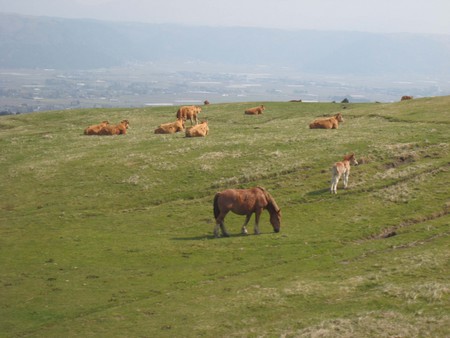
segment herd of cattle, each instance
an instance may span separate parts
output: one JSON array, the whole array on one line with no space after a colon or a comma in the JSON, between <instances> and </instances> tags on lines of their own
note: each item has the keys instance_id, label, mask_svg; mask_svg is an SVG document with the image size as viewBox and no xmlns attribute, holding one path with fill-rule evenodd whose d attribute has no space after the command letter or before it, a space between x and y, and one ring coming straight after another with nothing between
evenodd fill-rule
<instances>
[{"instance_id":1,"label":"herd of cattle","mask_svg":"<svg viewBox=\"0 0 450 338\"><path fill-rule=\"evenodd\" d=\"M198 116L202 111L201 107L195 106L183 106L178 109L176 115L177 121L159 125L154 131L155 134L170 134L185 131L186 137L203 137L207 136L209 132L208 121L199 122ZM344 176L344 188L347 188L350 169L350 165L358 165L354 153L344 156L343 161L335 163L332 169L332 177L331 192L336 193L338 183L341 177ZM107 121L104 121L99 124L87 127L84 131L84 135L115 135L126 134L129 124L129 120L122 120L119 124L115 125L111 124ZM309 125L309 129L338 129L339 123L344 122L341 112L329 117L315 119ZM264 104L256 107L246 109L243 114L250 115L257 115L262 114L265 109ZM401 101L414 99L412 96L402 96ZM191 123L191 127L185 129L185 122L189 119ZM210 104L206 100L205 105Z\"/></svg>"},{"instance_id":2,"label":"herd of cattle","mask_svg":"<svg viewBox=\"0 0 450 338\"><path fill-rule=\"evenodd\" d=\"M154 131L155 134L169 134L178 132L185 131L186 137L202 137L207 136L209 132L208 121L199 122L198 116L202 111L201 107L195 106L182 106L177 110L176 116L177 120L174 122L162 124L157 128ZM189 119L191 123L191 127L185 129L185 122Z\"/></svg>"},{"instance_id":3,"label":"herd of cattle","mask_svg":"<svg viewBox=\"0 0 450 338\"><path fill-rule=\"evenodd\" d=\"M154 131L155 134L170 134L185 131L186 137L203 137L207 136L209 132L208 121L199 122L198 116L201 112L203 108L196 106L181 106L176 113L176 121L159 125ZM87 127L84 131L84 135L115 135L126 134L129 126L129 120L123 120L118 124L114 125L109 123L108 121L104 121L98 124ZM343 118L341 112L331 117L316 119L309 124L309 129L337 129L340 122L343 122ZM265 109L264 104L256 107L246 109L243 114L250 115L261 115ZM413 99L413 96L401 96L401 101ZM187 128L185 127L185 123L188 119L191 123L191 127ZM205 101L204 104L209 105L209 101ZM295 102L301 102L301 100L295 100Z\"/></svg>"},{"instance_id":4,"label":"herd of cattle","mask_svg":"<svg viewBox=\"0 0 450 338\"><path fill-rule=\"evenodd\" d=\"M201 112L203 108L196 106L181 106L176 113L176 121L159 125L154 131L155 134L170 134L185 131L186 137L203 137L207 136L209 132L208 121L199 122L198 116ZM129 120L122 120L118 125L110 124L108 121L104 121L98 124L87 127L84 131L84 135L115 135L126 134L129 127ZM312 122L309 127L312 129L316 128L331 129L337 129L339 122L343 122L342 114L338 112L335 116L327 118L317 119ZM243 114L250 115L257 115L262 114L265 109L264 104L256 107L246 109ZM191 127L186 128L185 123L189 119L191 123Z\"/></svg>"},{"instance_id":5,"label":"herd of cattle","mask_svg":"<svg viewBox=\"0 0 450 338\"><path fill-rule=\"evenodd\" d=\"M176 113L176 121L159 125L154 131L155 134L170 134L185 131L186 137L203 137L207 136L209 132L208 121L202 121L200 124L198 116L201 112L203 108L196 106L181 106ZM116 125L111 124L107 121L104 121L98 124L87 127L84 131L84 135L115 135L126 134L129 126L129 120L124 120ZM265 109L264 104L257 107L246 109L244 113L250 115L260 115ZM185 126L185 122L190 119L191 126L187 128ZM205 105L209 104L209 102L205 101Z\"/></svg>"}]
</instances>

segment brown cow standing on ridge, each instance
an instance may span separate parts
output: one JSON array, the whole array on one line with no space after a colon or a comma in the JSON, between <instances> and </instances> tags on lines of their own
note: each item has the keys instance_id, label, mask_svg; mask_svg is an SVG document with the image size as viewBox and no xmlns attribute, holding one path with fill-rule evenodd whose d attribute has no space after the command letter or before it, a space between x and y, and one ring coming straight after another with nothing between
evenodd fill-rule
<instances>
[{"instance_id":1,"label":"brown cow standing on ridge","mask_svg":"<svg viewBox=\"0 0 450 338\"><path fill-rule=\"evenodd\" d=\"M115 125L111 125L109 124L103 127L98 133L98 135L115 135L126 134L129 127L129 121L127 120L122 120L119 124Z\"/></svg>"},{"instance_id":2,"label":"brown cow standing on ridge","mask_svg":"<svg viewBox=\"0 0 450 338\"><path fill-rule=\"evenodd\" d=\"M329 118L323 118L317 119L310 123L309 128L312 129L338 129L339 122L344 122L343 118L341 113L339 113Z\"/></svg>"},{"instance_id":3,"label":"brown cow standing on ridge","mask_svg":"<svg viewBox=\"0 0 450 338\"><path fill-rule=\"evenodd\" d=\"M195 122L195 124L198 124L198 114L202 111L201 107L193 106L183 106L178 109L178 110L176 114L177 119L182 119L186 121L188 118L191 122L191 125L193 125L193 119Z\"/></svg>"},{"instance_id":4,"label":"brown cow standing on ridge","mask_svg":"<svg viewBox=\"0 0 450 338\"><path fill-rule=\"evenodd\" d=\"M247 109L244 113L248 115L257 115L262 114L265 109L264 105L260 105L260 106Z\"/></svg>"},{"instance_id":5,"label":"brown cow standing on ridge","mask_svg":"<svg viewBox=\"0 0 450 338\"><path fill-rule=\"evenodd\" d=\"M207 135L208 135L209 131L208 123L207 121L203 121L203 122L199 124L189 128L187 128L185 133L186 135L186 137L203 137Z\"/></svg>"},{"instance_id":6,"label":"brown cow standing on ridge","mask_svg":"<svg viewBox=\"0 0 450 338\"><path fill-rule=\"evenodd\" d=\"M109 123L108 121L104 121L99 124L95 125L92 125L88 127L84 130L84 134L87 135L98 135L98 132L104 127L110 124Z\"/></svg>"},{"instance_id":7,"label":"brown cow standing on ridge","mask_svg":"<svg viewBox=\"0 0 450 338\"><path fill-rule=\"evenodd\" d=\"M174 133L185 130L185 125L183 119L178 119L177 121L170 123L162 124L156 129L154 131L155 134L169 134Z\"/></svg>"},{"instance_id":8,"label":"brown cow standing on ridge","mask_svg":"<svg viewBox=\"0 0 450 338\"><path fill-rule=\"evenodd\" d=\"M413 96L409 96L405 95L401 97L401 101L408 100L412 100L413 98Z\"/></svg>"}]
</instances>

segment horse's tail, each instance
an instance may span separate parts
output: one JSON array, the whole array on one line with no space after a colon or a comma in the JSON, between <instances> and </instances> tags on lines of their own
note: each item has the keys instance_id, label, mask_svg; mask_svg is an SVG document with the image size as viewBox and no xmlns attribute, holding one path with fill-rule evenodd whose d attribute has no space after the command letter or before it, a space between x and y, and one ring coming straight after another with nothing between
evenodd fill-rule
<instances>
[{"instance_id":1,"label":"horse's tail","mask_svg":"<svg viewBox=\"0 0 450 338\"><path fill-rule=\"evenodd\" d=\"M219 217L220 211L218 204L218 199L220 195L220 193L216 193L216 195L214 197L213 207L214 213L214 218L217 219L218 215Z\"/></svg>"}]
</instances>

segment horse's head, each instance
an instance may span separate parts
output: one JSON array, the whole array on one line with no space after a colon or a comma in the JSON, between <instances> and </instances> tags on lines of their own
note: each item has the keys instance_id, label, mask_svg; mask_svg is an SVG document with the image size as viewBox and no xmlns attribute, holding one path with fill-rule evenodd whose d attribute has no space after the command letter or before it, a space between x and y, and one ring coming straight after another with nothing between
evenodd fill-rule
<instances>
[{"instance_id":1,"label":"horse's head","mask_svg":"<svg viewBox=\"0 0 450 338\"><path fill-rule=\"evenodd\" d=\"M349 161L351 165L358 165L358 163L354 154L355 153L352 153L344 157L344 160L348 160Z\"/></svg>"},{"instance_id":2,"label":"horse's head","mask_svg":"<svg viewBox=\"0 0 450 338\"><path fill-rule=\"evenodd\" d=\"M278 233L280 231L281 223L281 211L279 208L277 211L271 212L270 217L270 221L273 227L274 231L274 232Z\"/></svg>"},{"instance_id":3,"label":"horse's head","mask_svg":"<svg viewBox=\"0 0 450 338\"><path fill-rule=\"evenodd\" d=\"M356 159L357 158L353 157L351 163L350 161L351 165L355 165L355 166L359 164Z\"/></svg>"}]
</instances>

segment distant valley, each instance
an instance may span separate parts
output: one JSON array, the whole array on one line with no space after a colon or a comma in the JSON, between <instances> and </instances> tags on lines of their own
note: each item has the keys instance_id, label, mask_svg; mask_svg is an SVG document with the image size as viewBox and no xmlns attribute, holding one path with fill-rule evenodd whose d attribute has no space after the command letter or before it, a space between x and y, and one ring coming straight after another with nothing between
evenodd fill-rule
<instances>
[{"instance_id":1,"label":"distant valley","mask_svg":"<svg viewBox=\"0 0 450 338\"><path fill-rule=\"evenodd\" d=\"M205 98L212 102L285 100L324 101L338 101L346 97L353 102L396 101L402 95L427 96L448 95L450 91L450 36L405 34L376 34L352 32L293 31L272 29L205 27L107 22L91 20L80 20L0 14L0 111L10 113L73 108L132 106L167 104L201 103Z\"/></svg>"}]
</instances>

